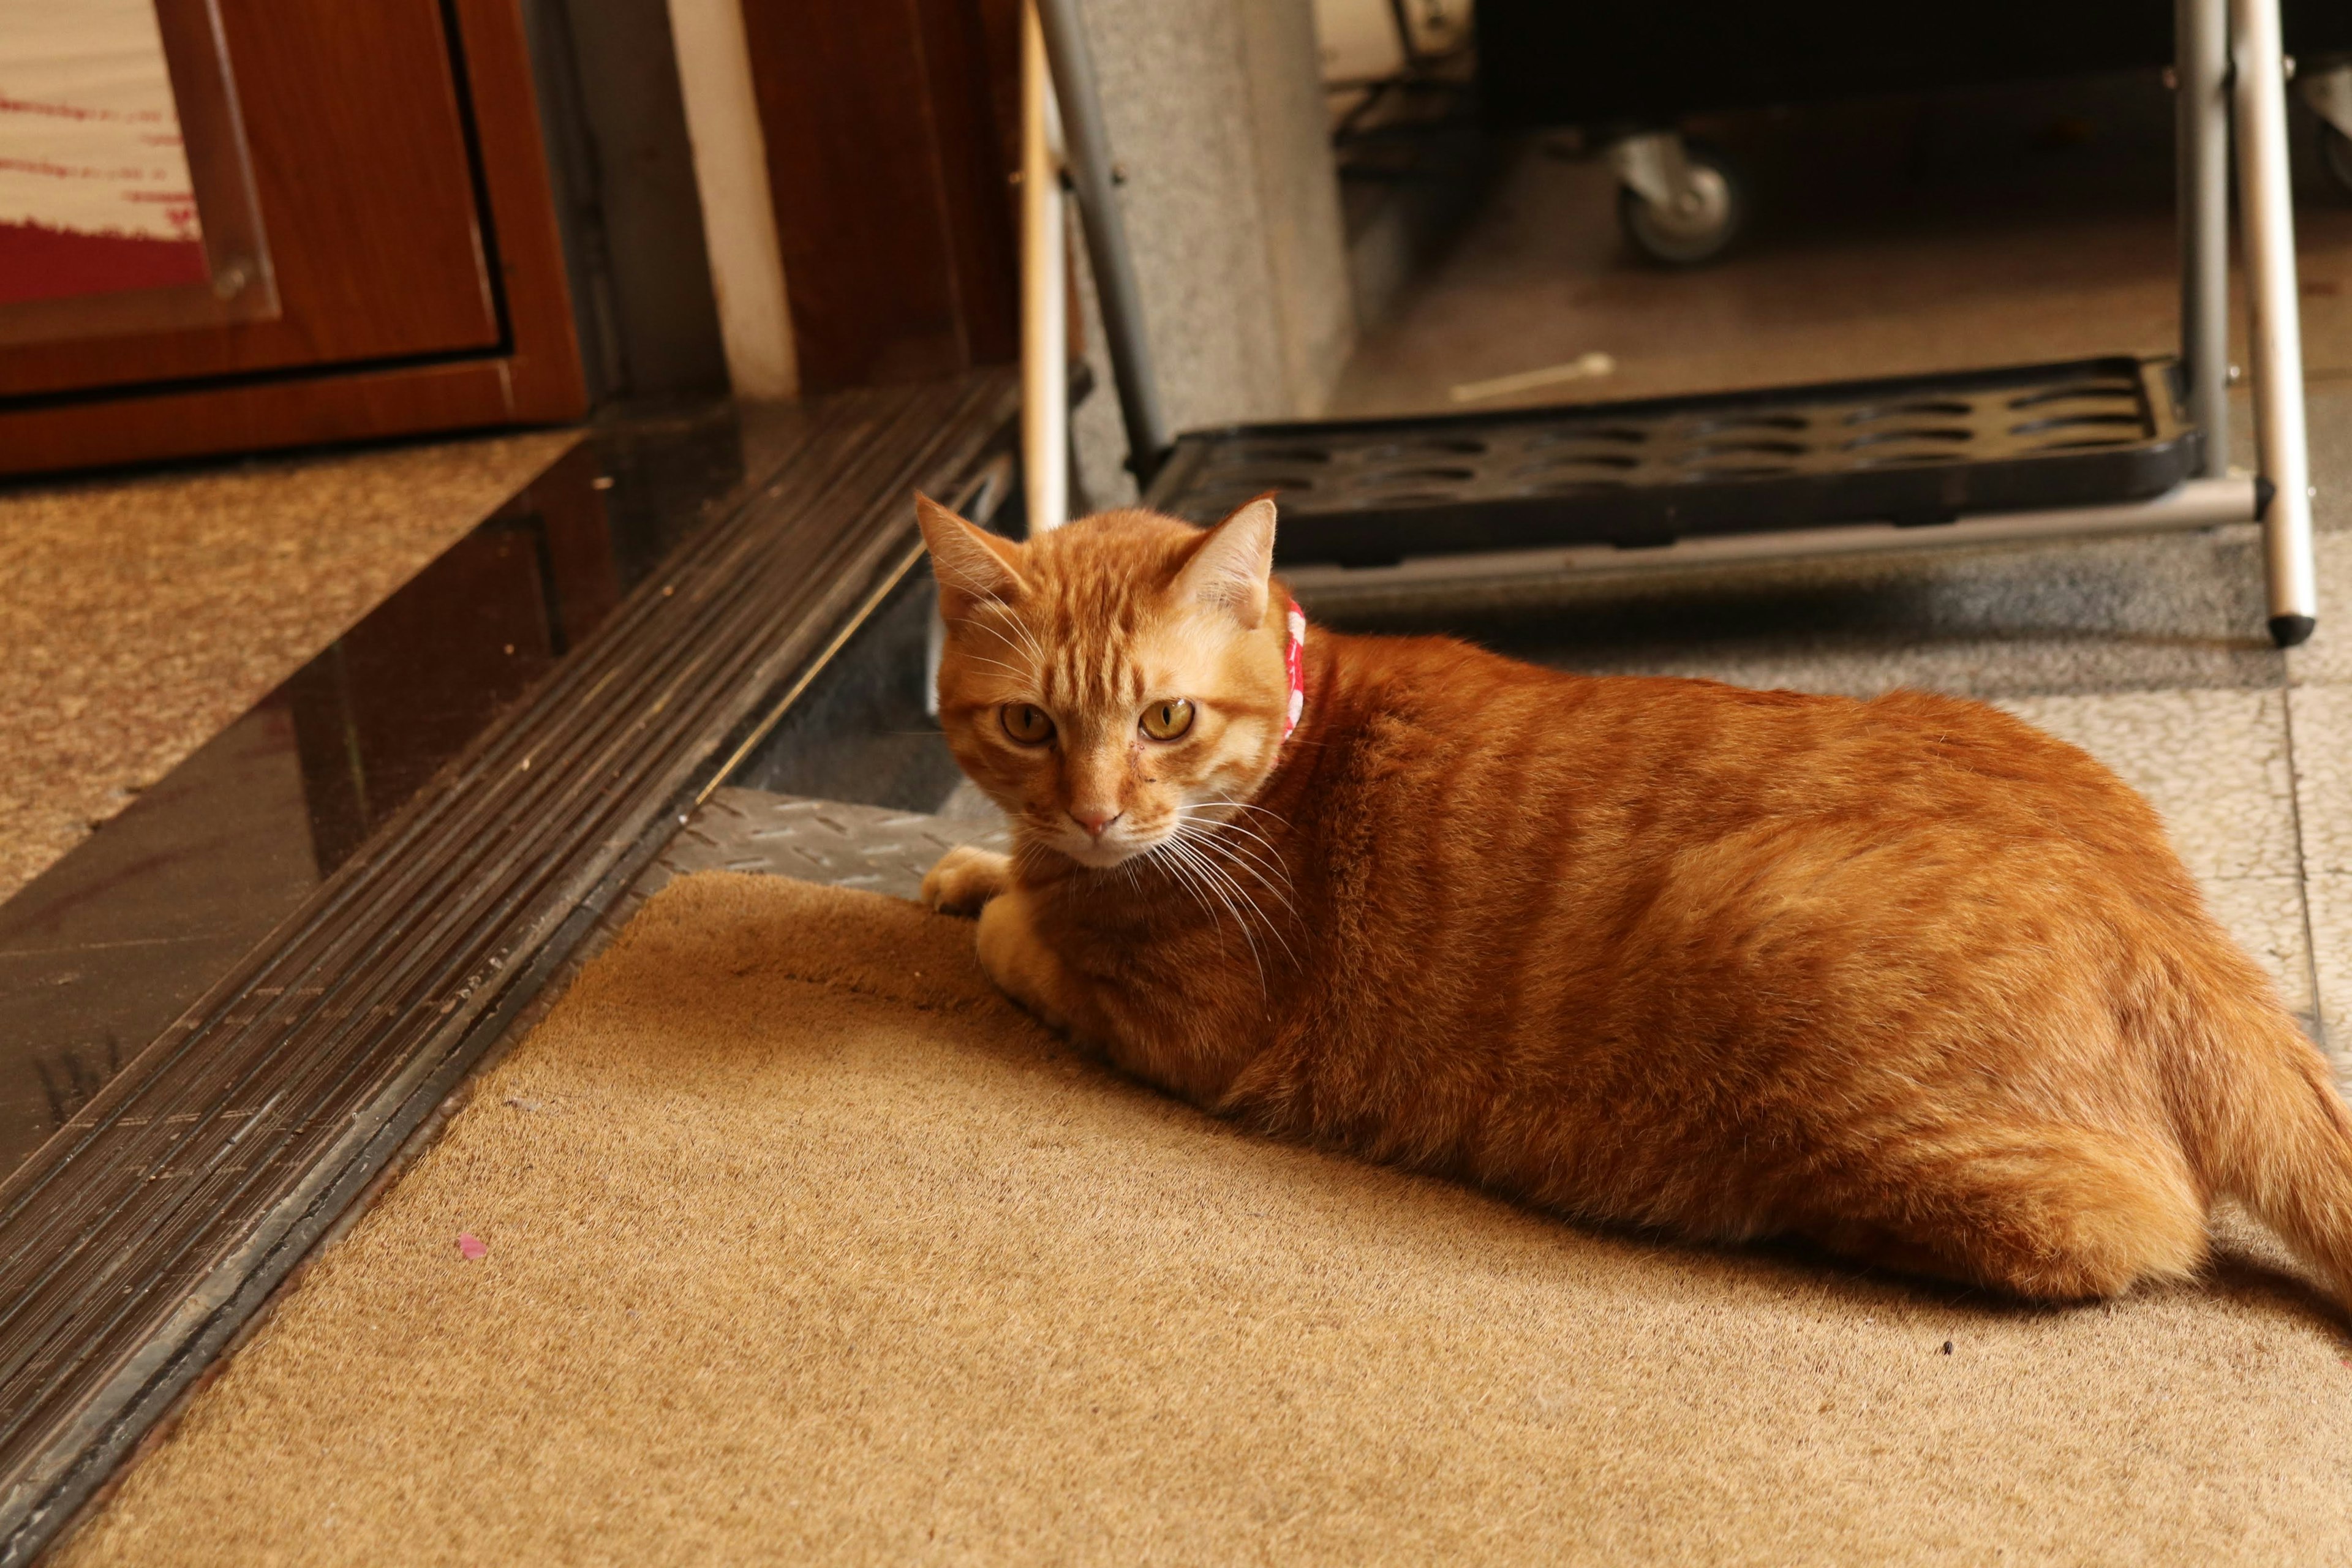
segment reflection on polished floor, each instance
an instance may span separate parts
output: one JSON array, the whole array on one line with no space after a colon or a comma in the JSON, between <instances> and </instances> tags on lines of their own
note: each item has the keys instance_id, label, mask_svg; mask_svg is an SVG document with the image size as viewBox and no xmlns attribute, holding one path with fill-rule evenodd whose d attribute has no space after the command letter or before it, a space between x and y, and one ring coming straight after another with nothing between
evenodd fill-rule
<instances>
[{"instance_id":1,"label":"reflection on polished floor","mask_svg":"<svg viewBox=\"0 0 2352 1568\"><path fill-rule=\"evenodd\" d=\"M47 686L12 716L17 832L4 843L23 872L0 918L0 1179L82 1107L114 1073L287 917L426 782L604 619L743 471L740 422L722 411L589 437L567 431L112 484L24 489L0 502L24 521L7 615L26 631L27 661L0 679ZM82 570L72 592L38 593L43 581L73 579L84 555L111 570ZM91 825L69 815L95 797L108 815ZM321 517L352 520L347 534L320 526ZM311 639L308 658L288 657L296 637Z\"/></svg>"},{"instance_id":2,"label":"reflection on polished floor","mask_svg":"<svg viewBox=\"0 0 2352 1568\"><path fill-rule=\"evenodd\" d=\"M769 734L844 634L902 586L918 563L908 498L922 489L988 519L1003 500L1017 398L1009 374L987 372L758 408L713 405L609 418L89 839L0 904L0 1559L21 1561L174 1403L345 1214L387 1179L414 1139L691 808Z\"/></svg>"},{"instance_id":3,"label":"reflection on polished floor","mask_svg":"<svg viewBox=\"0 0 2352 1568\"><path fill-rule=\"evenodd\" d=\"M547 432L0 489L0 645L10 651L0 670L0 897L2 900L167 772L469 530L577 438L567 432Z\"/></svg>"}]
</instances>

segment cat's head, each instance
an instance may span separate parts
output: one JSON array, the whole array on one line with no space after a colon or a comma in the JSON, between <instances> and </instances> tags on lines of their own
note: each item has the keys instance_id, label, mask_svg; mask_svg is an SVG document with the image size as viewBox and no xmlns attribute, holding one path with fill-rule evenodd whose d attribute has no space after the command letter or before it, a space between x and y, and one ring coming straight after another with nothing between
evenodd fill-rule
<instances>
[{"instance_id":1,"label":"cat's head","mask_svg":"<svg viewBox=\"0 0 2352 1568\"><path fill-rule=\"evenodd\" d=\"M1270 579L1276 514L1272 500L1258 499L1208 531L1148 510L1128 510L1086 518L1022 544L982 531L926 499L918 510L938 580L947 639L939 676L940 715L950 745L966 773L1008 814L1023 841L1089 867L1106 868L1233 816L1272 772L1284 740L1290 687L1285 661L1286 595Z\"/></svg>"}]
</instances>

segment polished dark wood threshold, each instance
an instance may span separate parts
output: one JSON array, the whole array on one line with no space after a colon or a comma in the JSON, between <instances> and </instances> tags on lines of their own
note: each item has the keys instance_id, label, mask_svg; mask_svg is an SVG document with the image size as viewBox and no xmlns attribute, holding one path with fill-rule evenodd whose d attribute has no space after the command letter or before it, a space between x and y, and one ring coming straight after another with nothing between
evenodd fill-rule
<instances>
[{"instance_id":1,"label":"polished dark wood threshold","mask_svg":"<svg viewBox=\"0 0 2352 1568\"><path fill-rule=\"evenodd\" d=\"M994 373L814 400L793 417L781 460L732 512L697 531L541 679L366 838L268 939L118 1071L0 1185L0 1566L28 1563L425 1121L668 836L666 829L777 721L845 638L919 563L910 493L969 494L1000 462L1017 404L1010 375Z\"/></svg>"}]
</instances>

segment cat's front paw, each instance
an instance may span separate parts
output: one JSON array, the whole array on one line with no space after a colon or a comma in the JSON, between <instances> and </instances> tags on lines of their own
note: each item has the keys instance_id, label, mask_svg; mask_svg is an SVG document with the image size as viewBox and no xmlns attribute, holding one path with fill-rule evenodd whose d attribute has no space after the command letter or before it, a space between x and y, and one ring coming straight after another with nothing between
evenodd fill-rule
<instances>
[{"instance_id":1,"label":"cat's front paw","mask_svg":"<svg viewBox=\"0 0 2352 1568\"><path fill-rule=\"evenodd\" d=\"M925 877L921 889L921 900L929 908L946 913L968 916L976 915L986 903L1005 890L1011 880L1011 860L1007 855L960 845L944 855Z\"/></svg>"}]
</instances>

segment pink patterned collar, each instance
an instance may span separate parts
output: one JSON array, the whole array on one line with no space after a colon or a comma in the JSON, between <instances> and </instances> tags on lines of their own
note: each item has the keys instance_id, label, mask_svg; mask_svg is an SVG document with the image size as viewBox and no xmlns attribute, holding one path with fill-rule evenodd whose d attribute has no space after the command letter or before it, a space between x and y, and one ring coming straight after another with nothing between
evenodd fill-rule
<instances>
[{"instance_id":1,"label":"pink patterned collar","mask_svg":"<svg viewBox=\"0 0 2352 1568\"><path fill-rule=\"evenodd\" d=\"M1295 600L1286 600L1286 622L1287 637L1285 658L1289 690L1284 734L1286 742L1296 729L1303 712L1305 692L1304 653L1307 623Z\"/></svg>"}]
</instances>

